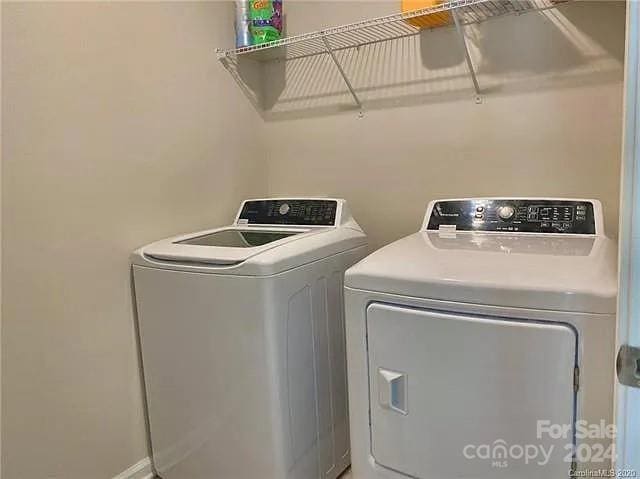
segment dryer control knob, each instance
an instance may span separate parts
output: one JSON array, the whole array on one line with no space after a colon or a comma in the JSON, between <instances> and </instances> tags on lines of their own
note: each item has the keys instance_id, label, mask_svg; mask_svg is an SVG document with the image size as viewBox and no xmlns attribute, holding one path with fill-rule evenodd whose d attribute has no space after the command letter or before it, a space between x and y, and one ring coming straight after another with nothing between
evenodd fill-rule
<instances>
[{"instance_id":1,"label":"dryer control knob","mask_svg":"<svg viewBox=\"0 0 640 479\"><path fill-rule=\"evenodd\" d=\"M284 203L280 206L279 211L279 212L281 215L285 215L290 211L290 207L288 203Z\"/></svg>"},{"instance_id":2,"label":"dryer control knob","mask_svg":"<svg viewBox=\"0 0 640 479\"><path fill-rule=\"evenodd\" d=\"M503 220L507 220L511 219L514 215L515 213L515 209L513 206L509 205L505 205L498 208L498 216Z\"/></svg>"}]
</instances>

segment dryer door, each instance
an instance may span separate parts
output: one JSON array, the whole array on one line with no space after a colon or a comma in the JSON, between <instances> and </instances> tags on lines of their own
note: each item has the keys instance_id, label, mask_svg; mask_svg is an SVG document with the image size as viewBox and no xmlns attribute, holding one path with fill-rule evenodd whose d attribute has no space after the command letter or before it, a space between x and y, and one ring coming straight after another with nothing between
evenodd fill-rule
<instances>
[{"instance_id":1,"label":"dryer door","mask_svg":"<svg viewBox=\"0 0 640 479\"><path fill-rule=\"evenodd\" d=\"M567 478L571 467L574 436L576 394L574 390L574 376L577 359L577 336L574 329L564 324L465 316L373 303L367 309L372 454L378 464L415 478L469 478L502 477L512 479ZM551 437L544 426L557 425L564 427L564 435Z\"/></svg>"}]
</instances>

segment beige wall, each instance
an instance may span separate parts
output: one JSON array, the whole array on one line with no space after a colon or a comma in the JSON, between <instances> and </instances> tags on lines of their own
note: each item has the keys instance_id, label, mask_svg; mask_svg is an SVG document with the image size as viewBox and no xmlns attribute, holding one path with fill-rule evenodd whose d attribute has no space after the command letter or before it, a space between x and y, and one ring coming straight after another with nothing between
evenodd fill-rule
<instances>
[{"instance_id":1,"label":"beige wall","mask_svg":"<svg viewBox=\"0 0 640 479\"><path fill-rule=\"evenodd\" d=\"M2 196L3 244L2 361L3 399L3 471L5 479L109 479L146 456L147 451L130 296L128 255L134 248L162 237L229 221L243 196L263 194L258 144L239 135L254 130L260 121L226 73L217 63L213 49L233 36L232 8L219 3L6 3L2 4L3 158Z\"/></svg>"},{"instance_id":2,"label":"beige wall","mask_svg":"<svg viewBox=\"0 0 640 479\"><path fill-rule=\"evenodd\" d=\"M327 115L350 104L341 81L329 63L311 65L311 60L289 62L286 71L268 71L279 100L267 99L266 132L269 155L269 193L274 194L325 194L347 197L356 216L371 237L375 247L417 230L428 200L441 197L497 195L592 197L603 200L609 234L616 235L618 204L625 10L623 2L578 2L547 13L504 18L469 28L469 41L482 88L486 89L483 104L476 106L459 46L452 30L434 31L392 44L380 44L340 57L365 101L365 118L357 119L356 112ZM384 1L367 4L362 2L292 3L287 5L287 25L292 33L355 20L366 14L382 14L394 11L398 4Z\"/></svg>"}]
</instances>

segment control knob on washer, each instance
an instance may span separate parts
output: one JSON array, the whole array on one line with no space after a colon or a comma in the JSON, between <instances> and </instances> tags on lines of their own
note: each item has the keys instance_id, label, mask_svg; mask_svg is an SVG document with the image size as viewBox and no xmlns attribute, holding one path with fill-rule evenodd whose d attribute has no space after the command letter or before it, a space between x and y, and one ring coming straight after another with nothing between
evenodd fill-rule
<instances>
[{"instance_id":1,"label":"control knob on washer","mask_svg":"<svg viewBox=\"0 0 640 479\"><path fill-rule=\"evenodd\" d=\"M515 208L513 206L509 205L505 205L498 208L498 215L501 219L506 221L510 219L514 216L515 212Z\"/></svg>"}]
</instances>

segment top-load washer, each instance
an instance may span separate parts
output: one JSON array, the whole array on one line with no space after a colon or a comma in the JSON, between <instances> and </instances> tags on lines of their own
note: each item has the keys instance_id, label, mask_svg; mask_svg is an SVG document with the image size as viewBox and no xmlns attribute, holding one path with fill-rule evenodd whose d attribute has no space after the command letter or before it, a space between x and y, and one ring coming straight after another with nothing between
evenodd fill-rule
<instances>
[{"instance_id":1,"label":"top-load washer","mask_svg":"<svg viewBox=\"0 0 640 479\"><path fill-rule=\"evenodd\" d=\"M133 253L132 261L154 468L163 479L334 479L350 464L343 312L343 277L345 269L365 255L367 238L350 213L343 199L295 199L244 200L232 226L179 236L148 245Z\"/></svg>"},{"instance_id":2,"label":"top-load washer","mask_svg":"<svg viewBox=\"0 0 640 479\"><path fill-rule=\"evenodd\" d=\"M611 454L616 286L616 245L604 235L601 204L594 200L495 198L432 201L428 207L421 230L375 252L348 270L345 277L345 295L351 429L354 479L388 478L453 479L567 479L573 470L609 473Z\"/></svg>"}]
</instances>

